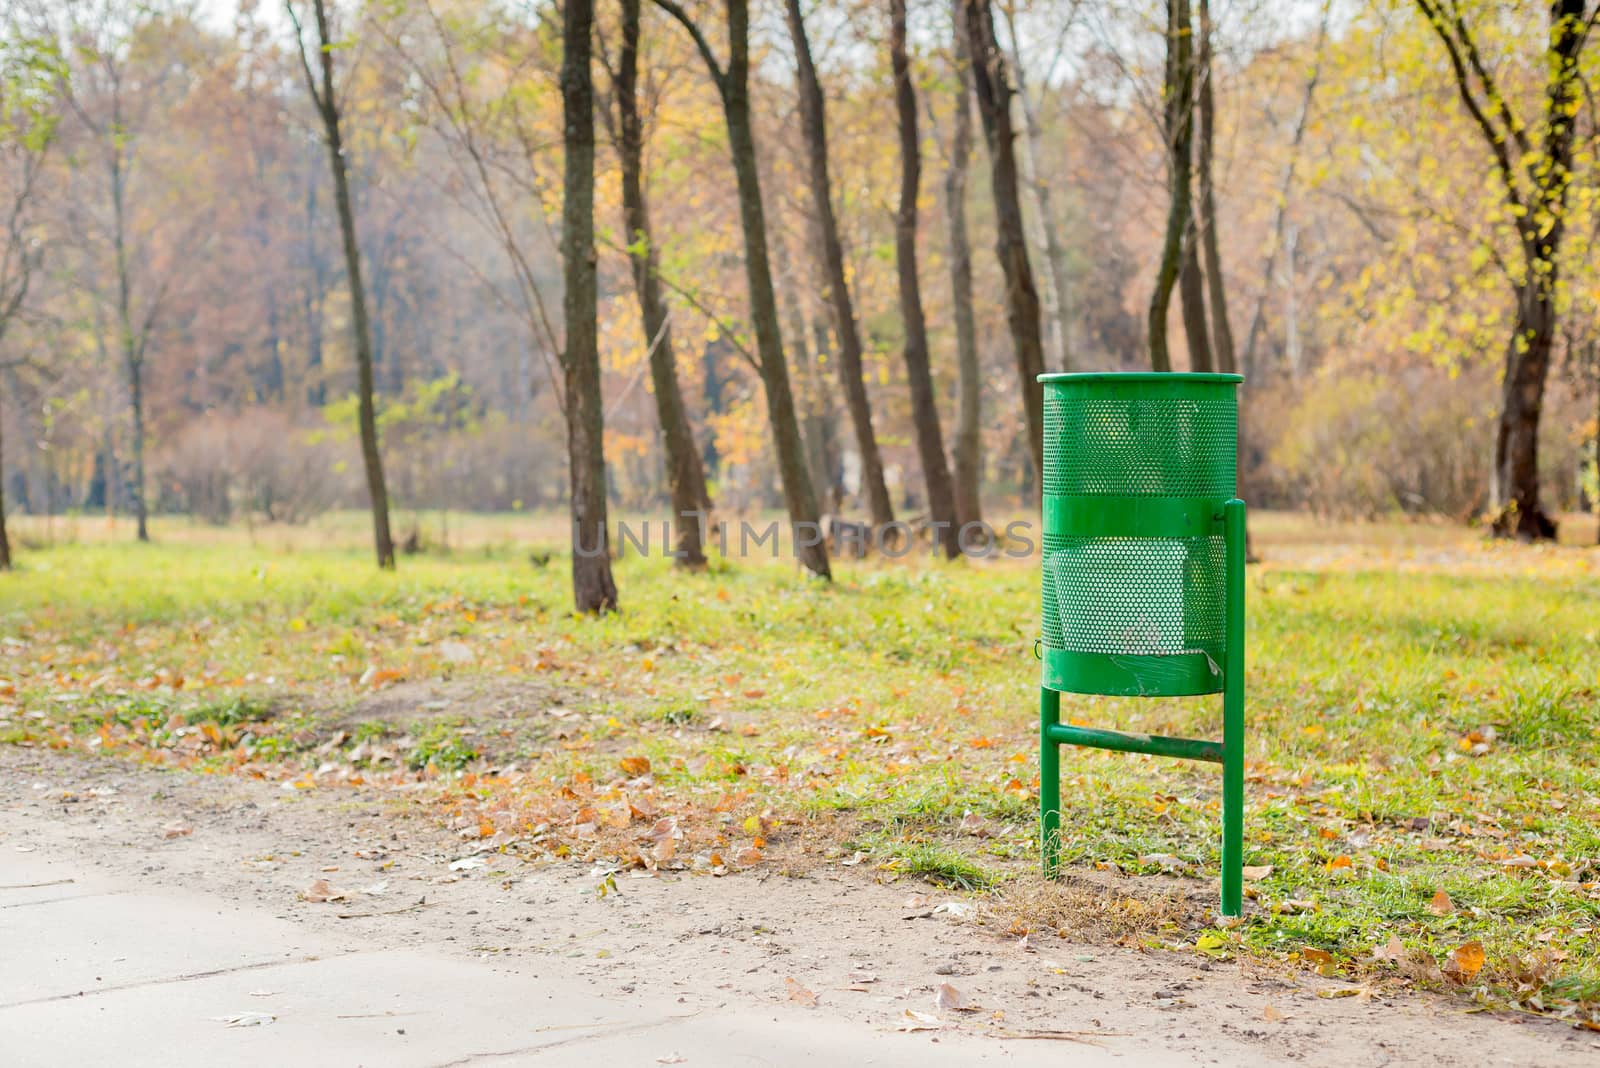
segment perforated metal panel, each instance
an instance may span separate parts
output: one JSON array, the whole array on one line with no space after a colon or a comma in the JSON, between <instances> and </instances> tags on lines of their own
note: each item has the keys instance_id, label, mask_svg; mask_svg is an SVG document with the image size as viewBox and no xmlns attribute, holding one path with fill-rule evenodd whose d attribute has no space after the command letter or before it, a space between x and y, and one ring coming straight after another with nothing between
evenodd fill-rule
<instances>
[{"instance_id":1,"label":"perforated metal panel","mask_svg":"<svg viewBox=\"0 0 1600 1068\"><path fill-rule=\"evenodd\" d=\"M1042 636L1047 647L1087 653L1141 656L1157 656L1201 652L1220 666L1224 643L1223 582L1225 565L1224 540L1220 535L1190 538L1094 538L1068 537L1044 533Z\"/></svg>"},{"instance_id":2,"label":"perforated metal panel","mask_svg":"<svg viewBox=\"0 0 1600 1068\"><path fill-rule=\"evenodd\" d=\"M1235 492L1237 412L1231 386L1212 397L1183 397L1091 396L1083 388L1047 388L1045 395L1045 454L1044 492L1048 495L1079 496L1151 496L1228 498Z\"/></svg>"}]
</instances>

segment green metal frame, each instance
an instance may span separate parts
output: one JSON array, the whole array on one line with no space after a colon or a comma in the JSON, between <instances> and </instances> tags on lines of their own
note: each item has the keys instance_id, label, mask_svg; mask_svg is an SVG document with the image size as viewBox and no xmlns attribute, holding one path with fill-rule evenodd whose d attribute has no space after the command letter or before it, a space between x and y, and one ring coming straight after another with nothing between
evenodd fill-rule
<instances>
[{"instance_id":1,"label":"green metal frame","mask_svg":"<svg viewBox=\"0 0 1600 1068\"><path fill-rule=\"evenodd\" d=\"M1044 874L1052 879L1060 873L1060 745L1074 745L1222 764L1222 821L1221 914L1238 918L1242 909L1244 774L1244 731L1246 505L1242 500L1230 499L1199 523L1190 504L1160 502L1159 507L1181 517L1182 529L1190 533L1210 533L1220 524L1225 546L1224 610L1226 638L1222 665L1223 735L1222 742L1164 737L1063 724L1060 720L1060 694L1063 690L1101 694L1143 695L1152 671L1160 672L1159 692L1168 695L1216 693L1215 668L1202 653L1179 656L1127 656L1046 651L1045 679L1062 687L1040 686L1041 851Z\"/></svg>"}]
</instances>

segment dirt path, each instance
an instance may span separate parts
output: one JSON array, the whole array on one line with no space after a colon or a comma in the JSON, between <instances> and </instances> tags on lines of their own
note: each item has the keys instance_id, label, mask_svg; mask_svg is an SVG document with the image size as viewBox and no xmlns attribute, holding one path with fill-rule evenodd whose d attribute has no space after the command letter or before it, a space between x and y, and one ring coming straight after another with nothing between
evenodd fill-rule
<instances>
[{"instance_id":1,"label":"dirt path","mask_svg":"<svg viewBox=\"0 0 1600 1068\"><path fill-rule=\"evenodd\" d=\"M1600 1037L1551 1022L1470 1012L1462 1003L1414 994L1391 999L1324 996L1338 987L1246 964L1045 938L1028 947L962 917L972 903L907 880L884 886L859 868L833 867L802 875L614 877L615 892L596 893L606 874L580 864L532 866L491 853L473 856L470 845L396 805L393 794L355 790L288 792L275 784L141 768L124 762L0 747L0 851L72 858L121 886L174 890L269 912L327 945L366 952L422 948L496 971L558 973L598 997L768 1012L792 1043L808 1020L849 1022L887 1034L914 1027L889 1063L933 1042L979 1042L1019 1064L1041 1056L1120 1055L1130 1064L1573 1065L1600 1063ZM301 899L319 878L349 897L325 903ZM942 983L955 989L970 1012L936 1004ZM720 1063L715 1049L682 1052L690 1063ZM805 1055L791 1047L771 1063L800 1063Z\"/></svg>"}]
</instances>

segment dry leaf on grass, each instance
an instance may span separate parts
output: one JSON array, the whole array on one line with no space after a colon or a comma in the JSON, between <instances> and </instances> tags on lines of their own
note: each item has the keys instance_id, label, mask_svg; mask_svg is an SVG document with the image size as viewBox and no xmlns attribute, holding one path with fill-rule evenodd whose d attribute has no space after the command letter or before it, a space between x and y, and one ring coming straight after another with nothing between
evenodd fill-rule
<instances>
[{"instance_id":1,"label":"dry leaf on grass","mask_svg":"<svg viewBox=\"0 0 1600 1068\"><path fill-rule=\"evenodd\" d=\"M1447 957L1442 969L1445 975L1457 983L1466 983L1471 981L1483 967L1485 960L1485 951L1481 942L1474 940L1453 949Z\"/></svg>"},{"instance_id":2,"label":"dry leaf on grass","mask_svg":"<svg viewBox=\"0 0 1600 1068\"><path fill-rule=\"evenodd\" d=\"M1406 949L1397 935L1391 935L1385 944L1374 949L1372 956L1374 961L1384 961L1399 963L1405 960L1408 955Z\"/></svg>"},{"instance_id":3,"label":"dry leaf on grass","mask_svg":"<svg viewBox=\"0 0 1600 1068\"><path fill-rule=\"evenodd\" d=\"M1428 911L1434 915L1442 917L1450 915L1456 910L1449 895L1442 888L1434 894L1428 905Z\"/></svg>"},{"instance_id":4,"label":"dry leaf on grass","mask_svg":"<svg viewBox=\"0 0 1600 1068\"><path fill-rule=\"evenodd\" d=\"M807 1007L816 1007L818 1002L817 993L805 987L792 977L786 977L784 983L790 1000Z\"/></svg>"},{"instance_id":5,"label":"dry leaf on grass","mask_svg":"<svg viewBox=\"0 0 1600 1068\"><path fill-rule=\"evenodd\" d=\"M626 774L636 777L649 774L651 770L651 764L647 757L639 756L625 756L619 760L620 767Z\"/></svg>"},{"instance_id":6,"label":"dry leaf on grass","mask_svg":"<svg viewBox=\"0 0 1600 1068\"><path fill-rule=\"evenodd\" d=\"M1244 866L1242 870L1243 878L1247 881L1258 881L1266 878L1271 875L1274 870L1274 865L1262 865L1258 866Z\"/></svg>"}]
</instances>

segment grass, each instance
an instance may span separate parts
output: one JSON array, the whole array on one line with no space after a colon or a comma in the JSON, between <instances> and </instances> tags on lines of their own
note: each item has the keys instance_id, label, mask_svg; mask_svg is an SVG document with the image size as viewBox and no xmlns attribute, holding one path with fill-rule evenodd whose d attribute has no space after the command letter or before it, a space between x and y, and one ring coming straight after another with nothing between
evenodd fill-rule
<instances>
[{"instance_id":1,"label":"grass","mask_svg":"<svg viewBox=\"0 0 1600 1068\"><path fill-rule=\"evenodd\" d=\"M25 552L0 606L0 740L20 744L99 748L180 765L285 778L306 789L421 774L439 782L441 810L526 854L602 856L712 870L749 865L804 841L835 857L863 849L878 866L968 890L995 886L1010 928L1065 929L1099 890L1052 891L1031 875L1036 859L1036 565L1030 561L842 563L834 586L819 586L785 563L734 560L700 576L678 576L663 560L628 557L616 565L624 612L597 621L570 615L565 561L530 565L526 547L558 541L558 522L452 518L453 551L403 558L397 575L376 572L348 517L313 530L222 531L158 525L154 546L86 539ZM1274 958L1353 978L1401 974L1595 1021L1600 988L1600 558L1593 548L1501 546L1443 525L1327 528L1295 517L1263 516L1254 532L1266 562L1250 574L1248 857L1252 905L1243 925L1197 929L1166 903L1174 885L1196 902L1213 902L1219 850L1216 768L1085 750L1063 751L1063 857L1078 872L1109 880L1103 927L1204 951ZM1217 702L1065 698L1062 715L1084 723L1195 737L1217 736ZM1487 963L1454 983L1437 970L1469 943L1482 943Z\"/></svg>"}]
</instances>

